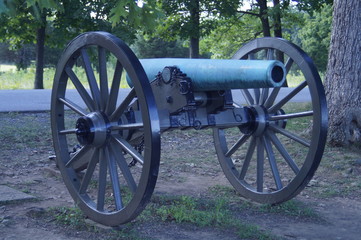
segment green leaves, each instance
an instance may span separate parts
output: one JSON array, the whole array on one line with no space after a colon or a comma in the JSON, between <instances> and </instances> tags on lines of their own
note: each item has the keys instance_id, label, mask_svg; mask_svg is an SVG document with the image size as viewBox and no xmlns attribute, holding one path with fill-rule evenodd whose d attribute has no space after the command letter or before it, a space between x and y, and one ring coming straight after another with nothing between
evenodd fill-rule
<instances>
[{"instance_id":1,"label":"green leaves","mask_svg":"<svg viewBox=\"0 0 361 240\"><path fill-rule=\"evenodd\" d=\"M298 35L302 42L302 47L310 56L314 61L318 69L322 72L326 71L327 64L328 58L328 52L330 41L331 32L332 16L332 6L328 5L324 5L320 12L314 13L312 17L306 13L304 17L305 21L304 27L299 30Z\"/></svg>"},{"instance_id":2,"label":"green leaves","mask_svg":"<svg viewBox=\"0 0 361 240\"><path fill-rule=\"evenodd\" d=\"M115 5L110 12L110 20L114 28L119 22L126 21L129 25L147 30L155 28L156 24L156 18L161 14L156 5L156 1L145 1L139 2L141 1L127 0L117 0Z\"/></svg>"},{"instance_id":3,"label":"green leaves","mask_svg":"<svg viewBox=\"0 0 361 240\"><path fill-rule=\"evenodd\" d=\"M55 0L26 0L26 3L27 7L32 7L36 6L37 7L42 11L45 9L63 10L63 8L59 1Z\"/></svg>"}]
</instances>

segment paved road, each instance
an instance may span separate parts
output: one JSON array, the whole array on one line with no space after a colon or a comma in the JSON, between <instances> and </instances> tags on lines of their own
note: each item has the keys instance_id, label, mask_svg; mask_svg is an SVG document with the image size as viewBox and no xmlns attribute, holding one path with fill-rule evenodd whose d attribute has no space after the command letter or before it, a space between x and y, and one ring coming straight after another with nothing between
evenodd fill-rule
<instances>
[{"instance_id":1,"label":"paved road","mask_svg":"<svg viewBox=\"0 0 361 240\"><path fill-rule=\"evenodd\" d=\"M0 112L24 112L49 111L50 109L51 90L46 89L44 90L0 90ZM310 100L308 94L308 89L305 89L302 91L292 99L292 101L299 102L305 102ZM74 102L81 106L84 106L79 96L75 90L73 91L69 91L69 95L66 97L70 99ZM240 103L244 102L244 98L238 89L233 94L235 102ZM119 99L121 100L126 94L129 91L125 89L120 89ZM292 89L284 89L279 93L279 98L280 98Z\"/></svg>"}]
</instances>

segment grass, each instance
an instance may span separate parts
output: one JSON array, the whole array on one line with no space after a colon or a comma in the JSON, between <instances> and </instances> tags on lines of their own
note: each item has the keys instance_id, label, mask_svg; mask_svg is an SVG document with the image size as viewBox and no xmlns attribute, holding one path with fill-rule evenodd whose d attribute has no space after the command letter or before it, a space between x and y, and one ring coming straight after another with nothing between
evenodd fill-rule
<instances>
[{"instance_id":1,"label":"grass","mask_svg":"<svg viewBox=\"0 0 361 240\"><path fill-rule=\"evenodd\" d=\"M49 222L55 221L55 223L66 228L71 228L77 230L78 235L82 233L82 231L87 232L86 236L87 236L91 239L106 239L110 240L114 239L135 240L146 240L146 238L141 237L135 230L132 224L127 224L117 229L113 228L104 229L90 223L86 222L86 218L79 208L75 207L53 207L32 217L41 218L47 218Z\"/></svg>"},{"instance_id":2,"label":"grass","mask_svg":"<svg viewBox=\"0 0 361 240\"><path fill-rule=\"evenodd\" d=\"M33 89L34 87L35 71L35 67L30 67L25 70L21 70L17 71L15 67L10 65L0 65L0 90L4 90L6 89L10 90L19 89ZM53 83L55 72L55 68L44 68L44 72L43 79L44 89L52 89ZM88 85L85 72L81 67L77 67L73 70L77 75L80 81L87 87ZM125 74L123 73L121 83L121 88L128 88L125 78ZM110 80L112 78L114 69L111 66L108 70L108 75ZM69 84L69 88L73 88L75 87ZM98 74L95 75L98 77Z\"/></svg>"},{"instance_id":3,"label":"grass","mask_svg":"<svg viewBox=\"0 0 361 240\"><path fill-rule=\"evenodd\" d=\"M215 228L228 233L232 232L242 239L274 239L276 238L269 233L261 229L257 226L249 223L246 223L235 218L232 211L228 199L216 197L211 199L197 198L186 196L154 196L151 202L140 218L144 221L151 218L154 222L160 220L166 223L189 224L200 228L209 227Z\"/></svg>"},{"instance_id":4,"label":"grass","mask_svg":"<svg viewBox=\"0 0 361 240\"><path fill-rule=\"evenodd\" d=\"M263 213L269 213L273 214L276 213L285 216L295 217L309 219L319 219L320 217L312 207L306 206L303 202L293 199L280 204L273 205L267 204L259 204L247 201L240 200L241 196L237 193L233 187L223 186L217 185L210 188L209 192L213 195L227 199L229 205L233 205L242 210L251 209L256 212Z\"/></svg>"},{"instance_id":5,"label":"grass","mask_svg":"<svg viewBox=\"0 0 361 240\"><path fill-rule=\"evenodd\" d=\"M9 90L18 89L33 89L34 87L35 72L35 68L28 68L27 70L23 70L17 71L12 68L5 68L6 70L1 70L4 69L3 65L1 65L0 72L0 89L11 89ZM54 68L45 68L44 71L44 78L43 82L45 90L46 89L51 89L52 87L55 70Z\"/></svg>"},{"instance_id":6,"label":"grass","mask_svg":"<svg viewBox=\"0 0 361 240\"><path fill-rule=\"evenodd\" d=\"M312 219L319 219L320 217L315 211L314 209L307 206L303 203L299 201L293 199L288 201L281 204L275 205L271 205L267 204L259 206L258 208L261 212L274 213L282 214L286 216L298 217Z\"/></svg>"},{"instance_id":7,"label":"grass","mask_svg":"<svg viewBox=\"0 0 361 240\"><path fill-rule=\"evenodd\" d=\"M152 201L138 218L137 221L123 225L119 228L115 229L103 229L86 221L86 217L78 207L57 207L51 208L39 214L33 214L33 217L40 218L46 218L48 222L53 221L60 226L69 227L78 231L85 231L93 233L96 236L101 235L103 239L125 239L134 240L147 239L142 237L142 227L156 222L158 224L161 222L166 225L175 223L181 228L185 225L189 224L198 228L206 228L208 227L215 228L226 233L232 233L241 239L258 239L256 240L277 239L269 233L252 224L243 222L235 218L230 208L229 202L223 198L205 199L186 196L173 196L168 195L164 196L153 196Z\"/></svg>"},{"instance_id":8,"label":"grass","mask_svg":"<svg viewBox=\"0 0 361 240\"><path fill-rule=\"evenodd\" d=\"M16 113L0 113L0 118L5 120L0 121L0 145L2 149L10 149L15 147L20 148L34 148L48 143L46 141L44 144L44 139L47 141L50 137L50 127L47 121L45 124L38 118L36 114L28 115L25 117L20 117L20 114Z\"/></svg>"}]
</instances>

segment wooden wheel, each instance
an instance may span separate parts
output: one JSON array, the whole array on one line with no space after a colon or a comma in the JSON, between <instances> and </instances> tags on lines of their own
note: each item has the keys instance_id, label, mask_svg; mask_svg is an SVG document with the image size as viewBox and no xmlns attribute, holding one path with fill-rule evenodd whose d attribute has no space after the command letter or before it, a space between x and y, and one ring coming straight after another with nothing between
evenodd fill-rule
<instances>
[{"instance_id":1,"label":"wooden wheel","mask_svg":"<svg viewBox=\"0 0 361 240\"><path fill-rule=\"evenodd\" d=\"M216 150L220 164L226 176L235 189L243 196L257 202L273 204L283 202L297 195L308 183L314 174L320 162L325 147L327 132L327 110L324 90L318 73L310 58L299 48L286 40L275 38L261 38L248 43L235 54L233 59L257 59L280 60L284 62L287 73L286 79L289 85L291 77L301 79L295 88L290 89L286 95L281 94L286 87L270 89L256 89L242 90L246 102L237 104L248 108L253 119L247 128L214 129L214 138ZM298 96L306 94L307 103L294 103Z\"/></svg>"},{"instance_id":2,"label":"wooden wheel","mask_svg":"<svg viewBox=\"0 0 361 240\"><path fill-rule=\"evenodd\" d=\"M97 222L112 226L128 222L133 219L143 210L150 198L156 183L159 168L160 150L160 134L158 114L153 94L148 80L140 63L131 50L118 38L108 33L102 32L90 32L81 35L70 42L59 61L54 81L51 103L51 122L54 146L58 165L67 188L75 202L88 217ZM129 76L134 87L130 89L120 89L121 83L125 82L125 73ZM77 97L81 99L80 103L76 102Z\"/></svg>"}]
</instances>

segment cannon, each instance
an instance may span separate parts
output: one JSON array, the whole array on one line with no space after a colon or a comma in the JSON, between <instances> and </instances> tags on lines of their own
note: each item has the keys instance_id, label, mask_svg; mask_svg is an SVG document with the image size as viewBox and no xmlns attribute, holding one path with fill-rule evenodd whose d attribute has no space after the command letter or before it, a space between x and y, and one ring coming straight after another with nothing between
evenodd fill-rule
<instances>
[{"instance_id":1,"label":"cannon","mask_svg":"<svg viewBox=\"0 0 361 240\"><path fill-rule=\"evenodd\" d=\"M147 59L139 60L126 44L118 38L106 32L89 32L80 35L70 42L61 56L55 74L51 100L51 122L53 141L58 166L65 184L75 202L88 217L101 224L113 226L129 222L138 216L150 200L157 181L160 159L161 133L175 129L212 129L215 149L222 170L233 187L244 197L260 203L275 204L289 200L305 188L317 169L323 154L327 133L327 110L324 90L318 73L311 59L297 46L285 40L277 38L260 38L247 43L236 52L231 60L187 59ZM307 94L307 103L294 103L299 94ZM291 78L296 72L298 81L294 87L289 87ZM74 92L81 97L83 104L76 103L72 98ZM236 102L236 96L243 96L244 101Z\"/></svg>"}]
</instances>

